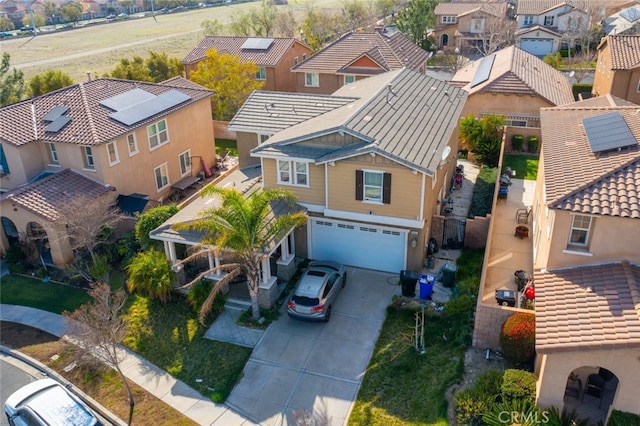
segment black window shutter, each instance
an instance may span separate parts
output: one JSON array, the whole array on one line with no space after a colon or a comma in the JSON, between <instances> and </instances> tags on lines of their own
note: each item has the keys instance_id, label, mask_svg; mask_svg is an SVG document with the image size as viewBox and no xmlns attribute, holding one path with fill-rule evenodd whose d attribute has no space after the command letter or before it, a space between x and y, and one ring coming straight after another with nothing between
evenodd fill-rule
<instances>
[{"instance_id":1,"label":"black window shutter","mask_svg":"<svg viewBox=\"0 0 640 426\"><path fill-rule=\"evenodd\" d=\"M389 173L384 173L383 178L383 203L386 204L390 204L391 200L391 174Z\"/></svg>"},{"instance_id":2,"label":"black window shutter","mask_svg":"<svg viewBox=\"0 0 640 426\"><path fill-rule=\"evenodd\" d=\"M355 195L356 200L362 201L363 199L363 178L364 174L362 170L356 170L356 197Z\"/></svg>"}]
</instances>

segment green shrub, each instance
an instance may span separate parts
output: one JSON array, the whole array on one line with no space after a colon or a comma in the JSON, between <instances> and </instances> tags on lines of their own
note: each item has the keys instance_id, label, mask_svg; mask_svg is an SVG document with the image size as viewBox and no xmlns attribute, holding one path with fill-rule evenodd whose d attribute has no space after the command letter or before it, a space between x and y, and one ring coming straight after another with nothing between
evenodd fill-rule
<instances>
[{"instance_id":1,"label":"green shrub","mask_svg":"<svg viewBox=\"0 0 640 426\"><path fill-rule=\"evenodd\" d=\"M522 135L517 134L512 136L512 150L518 152L523 150L524 144L524 136Z\"/></svg>"},{"instance_id":2,"label":"green shrub","mask_svg":"<svg viewBox=\"0 0 640 426\"><path fill-rule=\"evenodd\" d=\"M455 412L457 423L467 425L482 425L482 416L491 408L493 401L487 398L477 398L470 389L465 389L455 395Z\"/></svg>"},{"instance_id":3,"label":"green shrub","mask_svg":"<svg viewBox=\"0 0 640 426\"><path fill-rule=\"evenodd\" d=\"M546 409L548 420L547 425L552 426L588 426L589 422L585 419L579 417L576 410L569 411L565 406L560 413L559 408L551 407Z\"/></svg>"},{"instance_id":4,"label":"green shrub","mask_svg":"<svg viewBox=\"0 0 640 426\"><path fill-rule=\"evenodd\" d=\"M7 267L10 272L11 273L22 274L25 272L26 268L24 264L22 263L7 263Z\"/></svg>"},{"instance_id":5,"label":"green shrub","mask_svg":"<svg viewBox=\"0 0 640 426\"><path fill-rule=\"evenodd\" d=\"M584 92L590 93L592 92L593 84L577 83L572 85L572 90L573 94L576 101L579 100L578 94L582 93L586 93Z\"/></svg>"},{"instance_id":6,"label":"green shrub","mask_svg":"<svg viewBox=\"0 0 640 426\"><path fill-rule=\"evenodd\" d=\"M559 49L560 56L563 58L567 58L570 55L572 58L575 57L576 50L573 47L569 49Z\"/></svg>"},{"instance_id":7,"label":"green shrub","mask_svg":"<svg viewBox=\"0 0 640 426\"><path fill-rule=\"evenodd\" d=\"M530 400L514 400L512 401L506 401L494 405L491 411L487 412L483 417L485 424L492 426L503 426L511 424L517 424L521 426L533 426L545 423L545 418L538 408ZM505 412L516 417L510 417L506 423Z\"/></svg>"},{"instance_id":8,"label":"green shrub","mask_svg":"<svg viewBox=\"0 0 640 426\"><path fill-rule=\"evenodd\" d=\"M614 409L611 414L607 423L607 426L640 426L640 415L620 411Z\"/></svg>"},{"instance_id":9,"label":"green shrub","mask_svg":"<svg viewBox=\"0 0 640 426\"><path fill-rule=\"evenodd\" d=\"M203 279L198 282L191 287L188 291L187 295L187 299L194 310L194 312L199 312L202 305L208 296L214 284L209 280Z\"/></svg>"},{"instance_id":10,"label":"green shrub","mask_svg":"<svg viewBox=\"0 0 640 426\"><path fill-rule=\"evenodd\" d=\"M562 58L560 53L558 52L557 51L555 55L551 54L547 54L543 59L544 62L549 65L556 69L560 69L562 65Z\"/></svg>"},{"instance_id":11,"label":"green shrub","mask_svg":"<svg viewBox=\"0 0 640 426\"><path fill-rule=\"evenodd\" d=\"M538 137L534 136L530 136L528 139L527 143L528 151L531 153L537 153L539 148L539 141Z\"/></svg>"},{"instance_id":12,"label":"green shrub","mask_svg":"<svg viewBox=\"0 0 640 426\"><path fill-rule=\"evenodd\" d=\"M526 364L532 361L535 354L535 315L530 313L518 312L510 316L504 323L500 336L500 341L504 354L508 361L515 365L521 365Z\"/></svg>"},{"instance_id":13,"label":"green shrub","mask_svg":"<svg viewBox=\"0 0 640 426\"><path fill-rule=\"evenodd\" d=\"M491 212L495 186L497 178L498 170L497 168L482 167L480 170L474 186L471 204L469 209L468 216L470 218L477 216L484 217Z\"/></svg>"},{"instance_id":14,"label":"green shrub","mask_svg":"<svg viewBox=\"0 0 640 426\"><path fill-rule=\"evenodd\" d=\"M178 212L178 207L174 205L167 205L153 208L141 214L135 227L135 235L140 245L144 248L148 248L155 242L149 238L149 233L155 229Z\"/></svg>"},{"instance_id":15,"label":"green shrub","mask_svg":"<svg viewBox=\"0 0 640 426\"><path fill-rule=\"evenodd\" d=\"M507 369L504 374L501 387L501 396L503 401L507 402L517 400L528 400L533 403L535 401L536 389L536 379L534 374L523 370Z\"/></svg>"}]
</instances>

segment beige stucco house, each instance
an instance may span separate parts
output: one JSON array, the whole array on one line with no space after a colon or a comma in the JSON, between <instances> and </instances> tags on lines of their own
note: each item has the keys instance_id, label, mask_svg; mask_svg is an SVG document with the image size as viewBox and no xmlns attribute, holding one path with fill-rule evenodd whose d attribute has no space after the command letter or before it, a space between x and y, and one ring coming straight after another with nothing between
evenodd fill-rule
<instances>
[{"instance_id":1,"label":"beige stucco house","mask_svg":"<svg viewBox=\"0 0 640 426\"><path fill-rule=\"evenodd\" d=\"M457 148L457 123L467 93L446 83L405 68L357 81L320 100L315 94L309 103L299 103L295 96L286 101L276 97L267 110L263 101L270 95L255 96L240 110L232 122L237 127L244 123L246 132L269 133L270 122L291 120L293 124L276 132L251 151L251 155L260 160L264 188L287 188L297 195L298 203L306 208L309 216L307 226L295 232L296 251L300 256L316 259L332 259L354 266L398 273L404 269L421 269L426 255L426 245L429 238L432 216L439 212L440 202L446 195L455 164ZM299 113L308 114L306 119L295 121Z\"/></svg>"},{"instance_id":2,"label":"beige stucco house","mask_svg":"<svg viewBox=\"0 0 640 426\"><path fill-rule=\"evenodd\" d=\"M188 79L191 72L197 69L198 64L205 59L207 50L216 49L220 54L225 53L237 56L241 62L253 62L259 67L255 79L264 82L263 90L291 92L296 91L296 75L291 72L291 68L311 55L311 48L301 41L294 38L269 38L222 36L206 36L182 59Z\"/></svg>"},{"instance_id":3,"label":"beige stucco house","mask_svg":"<svg viewBox=\"0 0 640 426\"><path fill-rule=\"evenodd\" d=\"M366 32L348 32L292 68L296 81L295 91L299 93L322 94L332 94L341 87L371 76L406 67L421 73L426 73L426 63L430 54L414 43L402 33L388 26L380 31Z\"/></svg>"},{"instance_id":4,"label":"beige stucco house","mask_svg":"<svg viewBox=\"0 0 640 426\"><path fill-rule=\"evenodd\" d=\"M598 48L598 58L592 92L596 96L610 94L640 105L640 35L609 35L603 39Z\"/></svg>"},{"instance_id":5,"label":"beige stucco house","mask_svg":"<svg viewBox=\"0 0 640 426\"><path fill-rule=\"evenodd\" d=\"M640 178L640 130L639 107L610 95L558 107L541 109L543 143L533 205L533 221L532 226L536 297L537 402L539 406L578 407L578 413L595 413L605 417L614 409L640 415L640 401L637 397L637 384L640 380L640 258L637 250L640 237L640 204L638 194ZM572 372L581 380L573 393L568 378Z\"/></svg>"},{"instance_id":6,"label":"beige stucco house","mask_svg":"<svg viewBox=\"0 0 640 426\"><path fill-rule=\"evenodd\" d=\"M182 78L175 78L158 84L135 81L102 78L67 87L41 96L0 108L0 163L2 170L0 179L3 228L0 250L5 251L9 243L7 228L16 229L19 234L28 231L23 227L25 209L36 215L49 196L31 198L22 208L14 206L17 195L30 191L37 193L40 181L69 169L76 175L81 176L97 184L111 188L115 196L158 204L167 201L176 190L174 186L187 181L195 181L205 166L212 167L216 160L210 101L211 91ZM69 260L68 255L52 253L54 264L62 265ZM74 192L64 184L55 185L47 191ZM40 225L56 216L41 216Z\"/></svg>"}]
</instances>

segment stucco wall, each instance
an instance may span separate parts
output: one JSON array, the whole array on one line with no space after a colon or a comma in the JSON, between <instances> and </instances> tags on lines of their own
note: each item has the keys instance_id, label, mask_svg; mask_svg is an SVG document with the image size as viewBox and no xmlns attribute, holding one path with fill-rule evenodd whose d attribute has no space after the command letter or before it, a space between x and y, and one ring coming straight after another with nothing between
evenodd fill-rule
<instances>
[{"instance_id":1,"label":"stucco wall","mask_svg":"<svg viewBox=\"0 0 640 426\"><path fill-rule=\"evenodd\" d=\"M597 96L601 96L610 93L613 82L614 73L611 69L611 58L609 45L606 42L599 51L596 69L594 75L594 79L592 89L592 93Z\"/></svg>"},{"instance_id":2,"label":"stucco wall","mask_svg":"<svg viewBox=\"0 0 640 426\"><path fill-rule=\"evenodd\" d=\"M505 126L504 130L505 140L505 145L504 149L505 153L510 153L515 152L513 148L512 141L513 135L520 135L524 136L523 149L524 152L528 152L527 142L530 136L536 136L538 139L538 153L540 150L542 145L541 132L541 128L537 127L527 127ZM504 165L508 167L508 164Z\"/></svg>"},{"instance_id":3,"label":"stucco wall","mask_svg":"<svg viewBox=\"0 0 640 426\"><path fill-rule=\"evenodd\" d=\"M260 159L256 157L251 157L250 152L252 149L258 146L258 137L255 133L241 132L233 132L235 133L238 152L238 163L240 169L250 166L260 164Z\"/></svg>"},{"instance_id":4,"label":"stucco wall","mask_svg":"<svg viewBox=\"0 0 640 426\"><path fill-rule=\"evenodd\" d=\"M9 173L0 179L0 186L2 189L9 190L25 183L36 176L44 170L48 162L41 156L43 145L39 142L33 142L18 147L12 144L4 142L2 145L9 169Z\"/></svg>"},{"instance_id":5,"label":"stucco wall","mask_svg":"<svg viewBox=\"0 0 640 426\"><path fill-rule=\"evenodd\" d=\"M461 115L461 117L465 117L471 114L478 118L483 114L492 114L509 116L520 115L539 117L540 113L540 108L556 106L538 96L495 93L472 93L467 99Z\"/></svg>"}]
</instances>

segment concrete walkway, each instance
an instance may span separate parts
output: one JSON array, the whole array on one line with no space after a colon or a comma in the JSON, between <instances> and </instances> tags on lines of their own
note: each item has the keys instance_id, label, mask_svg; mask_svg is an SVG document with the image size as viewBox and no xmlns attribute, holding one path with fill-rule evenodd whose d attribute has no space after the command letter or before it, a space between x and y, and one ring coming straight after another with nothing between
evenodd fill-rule
<instances>
[{"instance_id":1,"label":"concrete walkway","mask_svg":"<svg viewBox=\"0 0 640 426\"><path fill-rule=\"evenodd\" d=\"M226 405L214 403L192 388L128 349L124 348L125 357L121 367L126 377L156 397L201 425L228 426L246 426L255 424L232 410ZM0 309L0 320L23 324L42 330L59 337L63 336L68 330L63 317L53 313L29 307L1 304Z\"/></svg>"}]
</instances>

